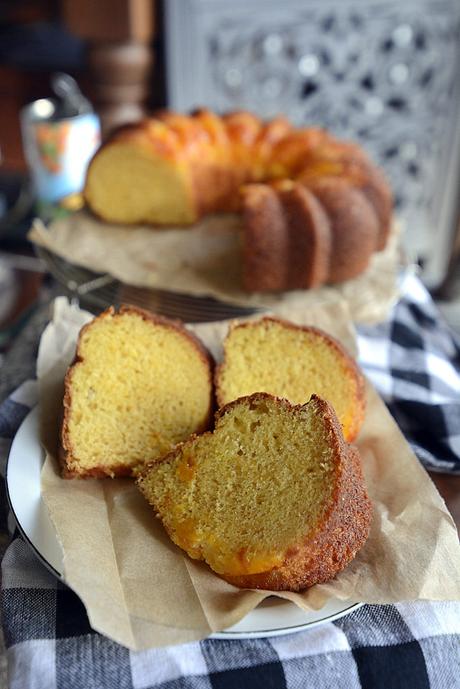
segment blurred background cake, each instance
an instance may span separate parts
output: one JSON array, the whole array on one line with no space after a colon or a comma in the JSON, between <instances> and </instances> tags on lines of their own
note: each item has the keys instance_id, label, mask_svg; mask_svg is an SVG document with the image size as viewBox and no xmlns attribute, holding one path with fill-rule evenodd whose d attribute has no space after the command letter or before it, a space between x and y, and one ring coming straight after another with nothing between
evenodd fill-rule
<instances>
[{"instance_id":1,"label":"blurred background cake","mask_svg":"<svg viewBox=\"0 0 460 689\"><path fill-rule=\"evenodd\" d=\"M309 3L285 2L282 7L270 0L236 1L230 6L222 0L209 4L191 0L106 2L32 0L5 6L1 17L0 86L2 93L1 132L0 239L3 252L2 277L3 288L19 274L33 296L48 266L35 259L24 237L36 208L28 180L19 115L21 108L30 102L56 96L51 87L52 75L59 70L73 76L100 119L103 140L120 124L139 121L155 109L168 108L184 114L200 106L219 113L245 109L268 121L283 113L295 127L326 127L334 138L355 141L385 173L394 191L395 210L402 223L404 249L428 287L448 300L454 295L459 242L457 238L460 153L460 105L458 76L460 9L454 0L435 5L427 0L405 3L403 8L383 1L377 13L373 2ZM250 215L279 200L265 198L273 192L253 190L245 201ZM6 310L8 317L22 310L20 288L13 287ZM283 207L301 206L306 214L307 202L295 191L287 190ZM49 165L55 166L53 147L63 145L61 137L48 138L43 143ZM76 197L66 199L67 207L75 208L81 200ZM30 277L30 267L39 272Z\"/></svg>"}]
</instances>

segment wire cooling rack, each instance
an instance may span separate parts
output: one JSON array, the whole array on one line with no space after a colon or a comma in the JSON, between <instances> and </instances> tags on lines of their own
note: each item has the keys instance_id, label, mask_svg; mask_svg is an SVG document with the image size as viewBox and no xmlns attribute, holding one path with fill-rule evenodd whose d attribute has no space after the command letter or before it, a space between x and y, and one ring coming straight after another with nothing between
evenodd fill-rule
<instances>
[{"instance_id":1,"label":"wire cooling rack","mask_svg":"<svg viewBox=\"0 0 460 689\"><path fill-rule=\"evenodd\" d=\"M224 303L210 297L203 297L161 290L134 287L123 283L107 274L98 274L73 264L42 247L36 247L36 251L53 277L63 286L67 294L92 310L104 309L111 305L118 306L123 303L140 307L161 315L191 323L196 322L207 322L247 316L262 311L256 308L246 308Z\"/></svg>"}]
</instances>

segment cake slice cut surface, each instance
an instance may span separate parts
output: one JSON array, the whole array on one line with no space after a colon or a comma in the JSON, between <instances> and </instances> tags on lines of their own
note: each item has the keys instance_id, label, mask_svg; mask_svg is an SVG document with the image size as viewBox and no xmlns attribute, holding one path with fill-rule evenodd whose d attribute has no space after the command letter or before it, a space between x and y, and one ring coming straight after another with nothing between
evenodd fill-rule
<instances>
[{"instance_id":1,"label":"cake slice cut surface","mask_svg":"<svg viewBox=\"0 0 460 689\"><path fill-rule=\"evenodd\" d=\"M355 362L342 345L327 333L315 327L302 327L277 318L265 317L260 320L232 325L224 342L224 359L215 372L216 396L220 407L239 397L258 392L265 392L288 399L294 404L306 403L313 393L328 400L333 406L342 426L345 438L349 443L356 438L364 420L365 404L364 379Z\"/></svg>"},{"instance_id":2,"label":"cake slice cut surface","mask_svg":"<svg viewBox=\"0 0 460 689\"><path fill-rule=\"evenodd\" d=\"M366 493L358 452L346 444L334 411L328 403L315 396L305 405L292 406L288 401L258 392L229 404L217 413L215 431L193 438L181 445L160 461L146 468L138 480L138 487L159 516L172 540L193 558L205 560L211 568L223 578L237 586L278 590L299 590L332 577L350 561L367 538L371 516L371 506Z\"/></svg>"},{"instance_id":3,"label":"cake slice cut surface","mask_svg":"<svg viewBox=\"0 0 460 689\"><path fill-rule=\"evenodd\" d=\"M189 181L180 164L173 166L168 162L168 157L163 157L154 150L146 154L145 148L128 140L106 150L102 149L103 155L95 155L88 170L85 192L86 198L95 214L110 222L121 223L140 223L156 221L163 224L176 223L187 225L197 220L198 215L192 200L192 192Z\"/></svg>"},{"instance_id":4,"label":"cake slice cut surface","mask_svg":"<svg viewBox=\"0 0 460 689\"><path fill-rule=\"evenodd\" d=\"M122 307L119 313L110 308L82 329L78 342L75 362L68 370L65 380L64 413L61 438L63 474L67 477L134 475L146 463L161 456L193 432L201 432L207 428L212 414L212 373L210 356L201 344L183 326L132 307Z\"/></svg>"}]
</instances>

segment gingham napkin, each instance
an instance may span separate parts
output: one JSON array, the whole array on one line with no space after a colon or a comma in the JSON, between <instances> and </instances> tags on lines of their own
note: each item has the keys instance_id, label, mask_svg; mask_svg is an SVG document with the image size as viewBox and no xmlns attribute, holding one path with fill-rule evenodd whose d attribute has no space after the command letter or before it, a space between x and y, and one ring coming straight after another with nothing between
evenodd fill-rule
<instances>
[{"instance_id":1,"label":"gingham napkin","mask_svg":"<svg viewBox=\"0 0 460 689\"><path fill-rule=\"evenodd\" d=\"M408 274L402 285L402 298L394 308L388 320L377 326L360 327L358 332L359 360L363 369L383 398L418 458L427 469L451 473L460 473L460 337L453 332L444 320L429 294L418 278Z\"/></svg>"},{"instance_id":2,"label":"gingham napkin","mask_svg":"<svg viewBox=\"0 0 460 689\"><path fill-rule=\"evenodd\" d=\"M9 665L10 689L180 689L266 689L330 689L460 689L460 602L416 602L382 606L366 605L340 619L309 630L268 639L242 640L208 640L179 646L136 652L131 651L90 630L85 610L76 595L46 571L16 532L2 562L2 600L3 622ZM402 285L403 295L386 324L358 329L360 363L388 405L420 460L427 468L460 473L460 342L441 318L430 297L417 278L409 276ZM10 442L23 419L38 399L35 381L28 381L0 406L0 450L3 473Z\"/></svg>"}]
</instances>

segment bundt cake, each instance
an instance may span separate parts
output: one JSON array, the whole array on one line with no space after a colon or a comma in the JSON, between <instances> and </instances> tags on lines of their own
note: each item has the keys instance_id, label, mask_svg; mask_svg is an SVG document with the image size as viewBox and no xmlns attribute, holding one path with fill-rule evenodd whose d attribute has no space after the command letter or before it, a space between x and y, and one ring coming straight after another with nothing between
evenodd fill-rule
<instances>
[{"instance_id":1,"label":"bundt cake","mask_svg":"<svg viewBox=\"0 0 460 689\"><path fill-rule=\"evenodd\" d=\"M221 577L239 587L296 591L330 579L353 559L368 537L372 511L365 487L358 450L345 443L337 418L331 405L314 395L306 405L293 406L286 400L263 393L257 393L232 402L217 412L215 430L186 441L161 460L146 467L136 483L159 517L172 540L192 558L203 560Z\"/></svg>"},{"instance_id":2,"label":"bundt cake","mask_svg":"<svg viewBox=\"0 0 460 689\"><path fill-rule=\"evenodd\" d=\"M365 411L365 390L363 377L354 360L339 342L322 330L312 327L302 327L278 318L266 317L261 319L231 326L224 342L224 359L215 371L215 386L218 405L222 406L240 397L257 392L266 392L276 396L287 398L292 404L304 404L314 393L326 399L333 407L341 424L345 439L350 442L356 438L363 422Z\"/></svg>"},{"instance_id":3,"label":"bundt cake","mask_svg":"<svg viewBox=\"0 0 460 689\"><path fill-rule=\"evenodd\" d=\"M61 434L61 459L63 476L67 478L136 475L140 467L164 454L192 433L205 430L211 420L213 399L211 358L201 343L182 326L133 307L124 306L117 312L111 307L84 327L79 334L75 361L68 370L65 379L64 410Z\"/></svg>"},{"instance_id":4,"label":"bundt cake","mask_svg":"<svg viewBox=\"0 0 460 689\"><path fill-rule=\"evenodd\" d=\"M248 291L272 291L311 287L353 278L365 269L373 253L384 248L390 228L392 209L391 193L381 171L371 163L359 146L338 140L324 130L308 128L294 128L284 117L265 122L250 113L242 112L219 116L206 109L188 116L166 111L139 123L122 127L101 147L89 165L84 193L87 204L94 213L107 221L132 224L145 222L157 225L188 225L210 213L237 212L243 215L243 284Z\"/></svg>"}]
</instances>

